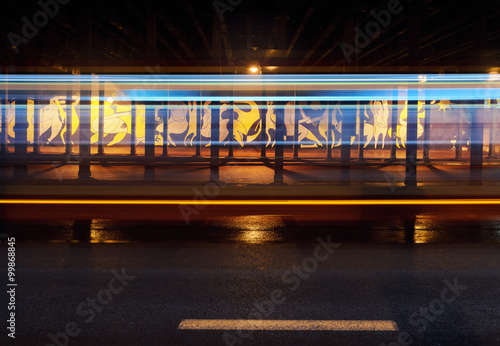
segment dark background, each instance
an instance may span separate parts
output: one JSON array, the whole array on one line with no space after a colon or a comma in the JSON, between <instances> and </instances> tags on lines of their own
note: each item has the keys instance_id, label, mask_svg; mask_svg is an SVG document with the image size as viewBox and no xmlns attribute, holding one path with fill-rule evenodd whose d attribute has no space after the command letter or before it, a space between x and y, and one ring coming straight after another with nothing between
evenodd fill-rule
<instances>
[{"instance_id":1,"label":"dark background","mask_svg":"<svg viewBox=\"0 0 500 346\"><path fill-rule=\"evenodd\" d=\"M496 1L401 0L398 8L402 11L380 25L380 34L369 35L370 28L378 32L373 11L380 15L395 1L263 1L257 0L179 1L83 1L73 0L65 4L58 4L58 9L51 8L52 14L38 16L39 26L36 33L23 38L24 17L33 24L33 18L42 8L37 1L1 1L1 28L0 63L3 73L79 73L246 73L249 65L259 64L263 73L347 73L358 72L379 73L426 72L430 73L489 72L500 66L500 4ZM369 42L365 45L361 34L357 52L346 59L341 48L344 42L356 48L356 32L368 33ZM213 4L218 4L223 20L221 21Z\"/></svg>"}]
</instances>

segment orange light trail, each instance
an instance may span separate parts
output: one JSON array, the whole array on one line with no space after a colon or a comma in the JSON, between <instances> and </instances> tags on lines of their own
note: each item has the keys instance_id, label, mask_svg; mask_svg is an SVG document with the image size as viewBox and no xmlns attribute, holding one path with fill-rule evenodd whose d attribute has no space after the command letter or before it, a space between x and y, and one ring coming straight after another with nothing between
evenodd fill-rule
<instances>
[{"instance_id":1,"label":"orange light trail","mask_svg":"<svg viewBox=\"0 0 500 346\"><path fill-rule=\"evenodd\" d=\"M384 199L362 200L358 199L354 200L211 200L207 201L191 200L114 200L61 199L1 199L0 204L35 204L60 205L64 204L68 205L270 205L279 205L284 206L288 205L292 206L297 205L350 205L500 205L500 199Z\"/></svg>"}]
</instances>

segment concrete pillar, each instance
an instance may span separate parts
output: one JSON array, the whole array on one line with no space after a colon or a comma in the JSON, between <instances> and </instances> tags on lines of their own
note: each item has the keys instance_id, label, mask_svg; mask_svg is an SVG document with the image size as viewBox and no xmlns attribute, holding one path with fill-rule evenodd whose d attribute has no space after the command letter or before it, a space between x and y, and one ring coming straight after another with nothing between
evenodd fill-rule
<instances>
[{"instance_id":1,"label":"concrete pillar","mask_svg":"<svg viewBox=\"0 0 500 346\"><path fill-rule=\"evenodd\" d=\"M85 79L82 75L80 82L80 93L81 99L79 109L80 109L79 134L79 168L78 177L81 179L87 179L91 177L90 160L91 138L91 107L92 85L91 79ZM80 29L81 33L81 45L80 49L81 53L81 65L84 66L89 65L93 55L92 53L93 25L92 10L90 6L83 6L81 14L81 25Z\"/></svg>"},{"instance_id":2,"label":"concrete pillar","mask_svg":"<svg viewBox=\"0 0 500 346\"><path fill-rule=\"evenodd\" d=\"M418 119L418 90L416 85L410 85L408 92L407 132L406 147L406 170L405 185L408 187L415 187L417 184L417 141ZM410 6L409 48L408 61L408 70L415 71L419 65L420 58L419 54L420 38L420 28L421 16L422 0L416 0Z\"/></svg>"},{"instance_id":3,"label":"concrete pillar","mask_svg":"<svg viewBox=\"0 0 500 346\"><path fill-rule=\"evenodd\" d=\"M356 112L353 103L341 102L342 116L341 154L340 184L347 186L351 184L350 170L351 160L351 135L353 131L351 130L352 126L356 124ZM344 21L344 43L354 47L355 45L354 39L355 35L354 30L356 21L355 14L352 13L347 15ZM350 57L344 56L344 72L352 72L352 67L356 65L357 61L357 53L354 52Z\"/></svg>"}]
</instances>

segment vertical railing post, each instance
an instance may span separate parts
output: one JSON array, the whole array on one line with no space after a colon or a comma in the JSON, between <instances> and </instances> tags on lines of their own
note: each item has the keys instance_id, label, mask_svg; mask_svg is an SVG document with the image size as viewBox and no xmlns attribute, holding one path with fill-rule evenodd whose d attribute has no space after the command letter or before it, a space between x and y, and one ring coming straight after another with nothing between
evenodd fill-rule
<instances>
[{"instance_id":1,"label":"vertical railing post","mask_svg":"<svg viewBox=\"0 0 500 346\"><path fill-rule=\"evenodd\" d=\"M276 118L276 130L275 153L275 162L274 183L280 184L284 182L284 175L283 160L284 152L285 136L284 113L284 107L286 102L280 100L276 102L275 112ZM284 92L278 91L276 96L284 96Z\"/></svg>"},{"instance_id":2,"label":"vertical railing post","mask_svg":"<svg viewBox=\"0 0 500 346\"><path fill-rule=\"evenodd\" d=\"M360 105L359 110L359 160L362 161L364 160L364 148L365 144L364 139L364 132L365 114L367 106L367 102L365 101Z\"/></svg>"},{"instance_id":3,"label":"vertical railing post","mask_svg":"<svg viewBox=\"0 0 500 346\"><path fill-rule=\"evenodd\" d=\"M1 129L0 148L0 152L2 153L6 153L7 151L7 145L6 147L7 141L7 127L6 123L7 119L6 115L8 102L7 90L3 89L1 90L0 91L0 95L1 101L0 99L1 115ZM6 87L6 82L5 84L5 89Z\"/></svg>"},{"instance_id":4,"label":"vertical railing post","mask_svg":"<svg viewBox=\"0 0 500 346\"><path fill-rule=\"evenodd\" d=\"M408 187L415 187L417 184L417 143L418 109L418 89L412 86L408 91L408 100L407 123L406 157L405 184Z\"/></svg>"},{"instance_id":5,"label":"vertical railing post","mask_svg":"<svg viewBox=\"0 0 500 346\"><path fill-rule=\"evenodd\" d=\"M234 102L235 101L231 100L228 105L229 118L228 129L229 135L229 139L228 146L229 144L228 151L228 157L233 159L234 155ZM234 91L232 94L234 98Z\"/></svg>"},{"instance_id":6,"label":"vertical railing post","mask_svg":"<svg viewBox=\"0 0 500 346\"><path fill-rule=\"evenodd\" d=\"M397 139L397 123L399 111L399 92L397 88L394 88L393 90L391 106L391 140L390 157L390 161L393 162L397 160L397 156L396 153L397 147L396 143Z\"/></svg>"},{"instance_id":7,"label":"vertical railing post","mask_svg":"<svg viewBox=\"0 0 500 346\"><path fill-rule=\"evenodd\" d=\"M87 179L91 177L90 162L91 134L91 99L92 91L90 79L83 79L81 82L81 93L80 91L81 99L80 103L79 140L79 168L78 177L81 179Z\"/></svg>"},{"instance_id":8,"label":"vertical railing post","mask_svg":"<svg viewBox=\"0 0 500 346\"><path fill-rule=\"evenodd\" d=\"M39 139L40 135L40 120L39 116L40 112L44 105L43 96L43 91L39 90L37 94L39 94L34 98L34 102L33 125L33 154L39 154L40 152L40 143Z\"/></svg>"},{"instance_id":9,"label":"vertical railing post","mask_svg":"<svg viewBox=\"0 0 500 346\"><path fill-rule=\"evenodd\" d=\"M424 132L423 155L423 159L425 163L430 163L430 142L431 142L430 138L431 113L430 100L428 100L427 93L425 93L424 104L425 117L424 120Z\"/></svg>"},{"instance_id":10,"label":"vertical railing post","mask_svg":"<svg viewBox=\"0 0 500 346\"><path fill-rule=\"evenodd\" d=\"M210 176L210 181L219 182L219 153L220 131L220 100L216 101L212 101L208 106L210 110L211 108L210 115ZM221 21L215 10L212 13L212 58L214 61L218 61L222 58L221 55Z\"/></svg>"},{"instance_id":11,"label":"vertical railing post","mask_svg":"<svg viewBox=\"0 0 500 346\"><path fill-rule=\"evenodd\" d=\"M298 103L299 102L295 101L293 102L294 108L293 114L294 118L294 124L293 145L293 157L294 159L298 159L300 144L298 143L298 139L299 119L300 111L296 108L298 108ZM331 149L329 145L328 148L330 148L330 159L331 157ZM330 133L328 131L327 138ZM328 130L330 125L328 125Z\"/></svg>"},{"instance_id":12,"label":"vertical railing post","mask_svg":"<svg viewBox=\"0 0 500 346\"><path fill-rule=\"evenodd\" d=\"M92 132L91 129L91 107L92 87L94 83L94 79L89 75L80 75L80 98L81 96L80 107L79 136L79 168L78 177L81 179L89 179L91 175L90 161ZM93 24L94 20L91 6L83 6L80 15L80 25L79 30L81 35L80 46L81 55L80 60L81 65L88 66L93 56ZM100 100L98 104L100 105Z\"/></svg>"},{"instance_id":13,"label":"vertical railing post","mask_svg":"<svg viewBox=\"0 0 500 346\"><path fill-rule=\"evenodd\" d=\"M342 120L341 149L340 182L340 184L347 186L351 184L351 132L352 124L356 124L356 114L352 102L341 102L341 108L343 105ZM344 43L355 46L355 34L354 30L356 27L356 15L352 12L347 14L344 23ZM346 54L344 57L344 73L352 71L357 64L358 54L354 53L349 58Z\"/></svg>"},{"instance_id":14,"label":"vertical railing post","mask_svg":"<svg viewBox=\"0 0 500 346\"><path fill-rule=\"evenodd\" d=\"M333 102L329 101L328 100L327 107L328 111L327 118L328 123L327 124L327 160L333 159L332 158L332 144L333 142L332 137L333 127L332 129L333 115ZM297 121L297 117L295 117L295 122L298 127Z\"/></svg>"},{"instance_id":15,"label":"vertical railing post","mask_svg":"<svg viewBox=\"0 0 500 346\"><path fill-rule=\"evenodd\" d=\"M155 155L155 127L156 129L154 103L147 101L145 103L146 110L145 108L145 161L144 180L151 180L155 178L155 169L154 165Z\"/></svg>"},{"instance_id":16,"label":"vertical railing post","mask_svg":"<svg viewBox=\"0 0 500 346\"><path fill-rule=\"evenodd\" d=\"M266 133L267 127L267 121L266 117L267 113L267 101L262 101L258 103L262 126L260 135L261 147L261 158L265 158L266 156L266 148L267 142L266 138L267 132ZM263 96L267 96L266 90L262 90L262 94Z\"/></svg>"},{"instance_id":17,"label":"vertical railing post","mask_svg":"<svg viewBox=\"0 0 500 346\"><path fill-rule=\"evenodd\" d=\"M7 92L6 90L7 86L6 77L1 89L0 90L0 145L0 154L1 154L5 153L6 145L5 128L6 128L5 124L6 118L5 114L6 110L6 104L7 106L6 100ZM3 68L1 66L0 68L0 74L4 73L3 72Z\"/></svg>"},{"instance_id":18,"label":"vertical railing post","mask_svg":"<svg viewBox=\"0 0 500 346\"><path fill-rule=\"evenodd\" d=\"M500 124L496 125L496 122L498 118L499 107L497 99L492 99L491 102L491 117L490 115L491 121L491 134L490 139L491 137L490 143L491 143L490 147L491 157L495 157L496 151L497 140L498 138L496 129L500 127Z\"/></svg>"},{"instance_id":19,"label":"vertical railing post","mask_svg":"<svg viewBox=\"0 0 500 346\"><path fill-rule=\"evenodd\" d=\"M168 156L168 122L170 109L169 104L169 102L167 102L165 108L163 108L162 117L163 115L163 127L162 131L163 143L163 156Z\"/></svg>"},{"instance_id":20,"label":"vertical railing post","mask_svg":"<svg viewBox=\"0 0 500 346\"><path fill-rule=\"evenodd\" d=\"M471 101L472 105L471 112L471 139L470 148L471 146L470 155L470 170L469 185L482 185L482 177L483 155L484 119L483 114L481 114L480 108L484 101Z\"/></svg>"},{"instance_id":21,"label":"vertical railing post","mask_svg":"<svg viewBox=\"0 0 500 346\"><path fill-rule=\"evenodd\" d=\"M212 101L210 105L211 111L211 130L210 153L210 181L218 182L220 178L219 175L219 164L220 134L220 101Z\"/></svg>"},{"instance_id":22,"label":"vertical railing post","mask_svg":"<svg viewBox=\"0 0 500 346\"><path fill-rule=\"evenodd\" d=\"M27 115L28 105L28 98L29 92L28 90L17 93L15 109L15 123L14 127L15 139L15 152L17 160L14 169L14 176L16 177L23 178L27 176L27 137L28 119Z\"/></svg>"},{"instance_id":23,"label":"vertical railing post","mask_svg":"<svg viewBox=\"0 0 500 346\"><path fill-rule=\"evenodd\" d=\"M406 148L406 168L405 184L408 188L417 186L417 147L418 125L418 85L410 85L408 92L407 131ZM417 0L412 3L409 9L408 51L407 64L410 69L416 69L420 62L420 32L421 22L422 0Z\"/></svg>"},{"instance_id":24,"label":"vertical railing post","mask_svg":"<svg viewBox=\"0 0 500 346\"><path fill-rule=\"evenodd\" d=\"M99 100L98 105L99 103L98 134L98 155L104 155L103 143L104 135L104 102L105 94L104 81L103 83L102 81L98 83L99 89Z\"/></svg>"},{"instance_id":25,"label":"vertical railing post","mask_svg":"<svg viewBox=\"0 0 500 346\"><path fill-rule=\"evenodd\" d=\"M497 104L497 100L496 99L492 99L490 100L489 111L489 117L490 121L489 126L489 141L488 154L488 158L493 158L495 155L495 109Z\"/></svg>"},{"instance_id":26,"label":"vertical railing post","mask_svg":"<svg viewBox=\"0 0 500 346\"><path fill-rule=\"evenodd\" d=\"M351 184L351 177L350 173L351 165L351 140L352 132L353 125L355 129L356 115L356 108L352 102L343 102L343 113L342 124L341 147L341 157L340 184L347 186Z\"/></svg>"},{"instance_id":27,"label":"vertical railing post","mask_svg":"<svg viewBox=\"0 0 500 346\"><path fill-rule=\"evenodd\" d=\"M462 124L462 116L464 112L465 104L463 101L459 101L460 106L459 117L457 127L456 144L455 142L456 149L455 156L455 160L462 160Z\"/></svg>"},{"instance_id":28,"label":"vertical railing post","mask_svg":"<svg viewBox=\"0 0 500 346\"><path fill-rule=\"evenodd\" d=\"M196 127L195 146L196 150L195 155L197 157L201 156L201 132L202 126L201 121L202 123L203 102L200 96L200 99L196 106Z\"/></svg>"},{"instance_id":29,"label":"vertical railing post","mask_svg":"<svg viewBox=\"0 0 500 346\"><path fill-rule=\"evenodd\" d=\"M72 149L71 137L72 133L72 118L73 92L71 88L68 88L67 92L66 93L66 119L65 148L65 154L67 155L71 155ZM37 133L36 129L34 133Z\"/></svg>"},{"instance_id":30,"label":"vertical railing post","mask_svg":"<svg viewBox=\"0 0 500 346\"><path fill-rule=\"evenodd\" d=\"M132 99L131 104L131 136L130 151L130 155L136 155L136 122L137 108L137 104L135 99Z\"/></svg>"}]
</instances>

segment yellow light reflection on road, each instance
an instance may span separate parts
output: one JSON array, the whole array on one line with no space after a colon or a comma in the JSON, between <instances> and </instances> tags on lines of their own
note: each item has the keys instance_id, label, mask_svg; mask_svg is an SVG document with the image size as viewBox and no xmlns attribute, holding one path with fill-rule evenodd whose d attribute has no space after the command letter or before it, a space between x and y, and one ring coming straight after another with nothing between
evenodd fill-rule
<instances>
[{"instance_id":1,"label":"yellow light reflection on road","mask_svg":"<svg viewBox=\"0 0 500 346\"><path fill-rule=\"evenodd\" d=\"M271 241L276 241L281 239L281 234L277 229L282 229L286 226L281 217L277 216L263 215L247 215L243 216L237 216L219 217L209 220L209 224L213 226L239 231L233 240L256 244Z\"/></svg>"},{"instance_id":2,"label":"yellow light reflection on road","mask_svg":"<svg viewBox=\"0 0 500 346\"><path fill-rule=\"evenodd\" d=\"M419 215L416 217L415 224L414 243L418 244L422 244L435 242L439 240L440 232L436 232L435 229L439 228L439 222L436 218L430 217L427 215Z\"/></svg>"},{"instance_id":3,"label":"yellow light reflection on road","mask_svg":"<svg viewBox=\"0 0 500 346\"><path fill-rule=\"evenodd\" d=\"M90 235L90 243L132 243L128 240L120 240L123 236L119 231L107 229L109 228L109 220L101 219L93 219L91 224Z\"/></svg>"}]
</instances>

